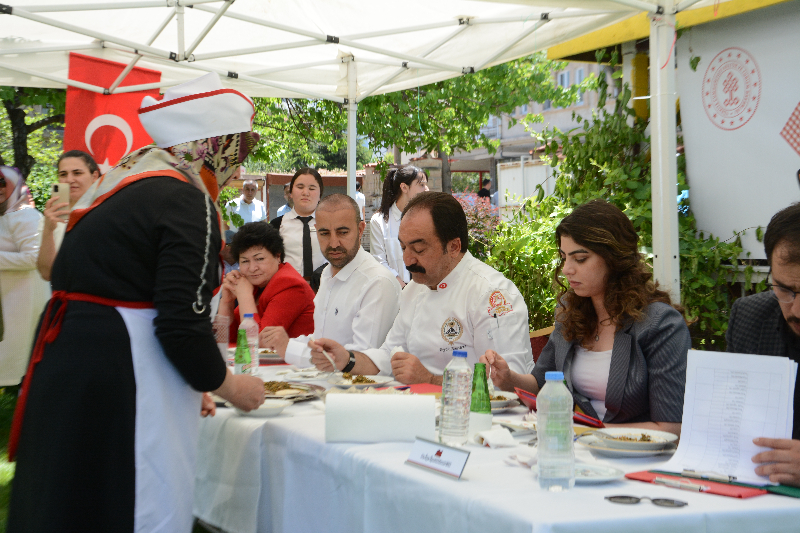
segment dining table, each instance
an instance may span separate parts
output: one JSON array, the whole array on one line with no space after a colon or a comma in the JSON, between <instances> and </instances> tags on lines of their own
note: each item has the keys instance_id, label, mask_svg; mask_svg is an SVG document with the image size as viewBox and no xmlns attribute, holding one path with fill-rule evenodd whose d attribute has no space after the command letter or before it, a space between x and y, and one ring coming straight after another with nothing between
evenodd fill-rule
<instances>
[{"instance_id":1,"label":"dining table","mask_svg":"<svg viewBox=\"0 0 800 533\"><path fill-rule=\"evenodd\" d=\"M563 492L551 492L540 489L534 469L513 460L510 456L533 457L537 448L528 445L532 435L517 437L518 445L493 449L473 443L464 447L470 454L460 480L406 463L413 442L327 443L325 439L325 405L321 399L294 403L277 416L262 419L238 414L234 409L222 407L201 422L193 511L197 518L227 533L420 532L530 533L679 532L703 531L707 533L800 531L800 499L772 494L740 499L635 481L622 477L605 483L579 484ZM576 465L607 465L627 473L660 468L670 455L613 459L575 444ZM604 498L619 495L683 500L685 507L660 507L645 499L636 504L613 503ZM520 422L529 410L521 405L493 415L494 421ZM274 381L287 366L272 365L260 367L261 378ZM327 380L310 380L306 382L331 387Z\"/></svg>"}]
</instances>

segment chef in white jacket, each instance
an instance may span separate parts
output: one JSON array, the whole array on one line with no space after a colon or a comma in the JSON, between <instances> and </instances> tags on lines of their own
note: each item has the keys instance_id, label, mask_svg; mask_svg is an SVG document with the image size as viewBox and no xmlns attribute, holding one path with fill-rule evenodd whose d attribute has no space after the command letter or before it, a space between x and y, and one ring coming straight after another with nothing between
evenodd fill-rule
<instances>
[{"instance_id":1,"label":"chef in white jacket","mask_svg":"<svg viewBox=\"0 0 800 533\"><path fill-rule=\"evenodd\" d=\"M369 375L393 375L399 382L442 384L442 372L456 350L468 351L468 364L473 365L488 349L501 353L511 367L529 373L533 366L529 337L527 307L522 296L512 282L492 268L471 256L467 249L468 237L466 217L459 203L451 195L435 192L425 192L418 195L406 205L399 231L405 265L413 278L401 294L399 314L382 345L358 352L346 349L332 339L321 339L308 343L312 350L312 362L321 370L331 370L331 366L321 349L333 356L337 369L352 366L351 373Z\"/></svg>"},{"instance_id":2,"label":"chef in white jacket","mask_svg":"<svg viewBox=\"0 0 800 533\"><path fill-rule=\"evenodd\" d=\"M316 232L321 251L330 264L322 272L319 290L314 299L314 337L332 338L349 350L362 350L382 344L398 313L401 288L396 278L360 245L365 225L360 215L360 208L351 197L340 194L332 194L321 200L316 209ZM308 345L309 335L290 339L282 326L265 327L260 334L260 346L273 348L289 363L302 368L310 366L311 350Z\"/></svg>"}]
</instances>

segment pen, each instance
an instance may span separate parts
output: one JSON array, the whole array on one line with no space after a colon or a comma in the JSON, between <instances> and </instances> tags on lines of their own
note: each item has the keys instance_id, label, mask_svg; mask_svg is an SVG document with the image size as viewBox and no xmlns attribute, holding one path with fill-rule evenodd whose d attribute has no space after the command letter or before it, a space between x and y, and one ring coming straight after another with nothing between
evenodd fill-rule
<instances>
[{"instance_id":1,"label":"pen","mask_svg":"<svg viewBox=\"0 0 800 533\"><path fill-rule=\"evenodd\" d=\"M682 473L683 476L688 477L712 481L725 482L731 482L737 480L736 476L731 476L718 474L711 472L698 472L694 470L688 469L684 469Z\"/></svg>"},{"instance_id":2,"label":"pen","mask_svg":"<svg viewBox=\"0 0 800 533\"><path fill-rule=\"evenodd\" d=\"M665 485L669 487L676 488L683 490L695 491L699 492L706 491L710 488L708 486L700 485L688 482L683 482L667 478L660 477L656 477L653 483Z\"/></svg>"}]
</instances>

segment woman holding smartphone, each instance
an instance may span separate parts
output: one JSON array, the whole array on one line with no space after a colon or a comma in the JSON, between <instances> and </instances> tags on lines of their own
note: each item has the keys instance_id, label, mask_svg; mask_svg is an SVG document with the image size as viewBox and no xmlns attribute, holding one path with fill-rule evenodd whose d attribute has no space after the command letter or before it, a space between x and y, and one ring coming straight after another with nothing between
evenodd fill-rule
<instances>
[{"instance_id":1,"label":"woman holding smartphone","mask_svg":"<svg viewBox=\"0 0 800 533\"><path fill-rule=\"evenodd\" d=\"M672 305L669 294L659 289L652 279L652 273L638 249L638 237L629 218L616 207L602 200L594 200L577 208L560 222L555 235L561 258L554 280L560 288L555 327L531 374L519 374L511 370L501 356L490 351L479 360L491 365L491 376L495 385L505 390L523 389L537 394L544 384L546 371L563 371L566 383L577 405L588 415L602 420L606 426L627 426L665 431L680 435L683 407L687 353L691 345L690 333L680 310Z\"/></svg>"},{"instance_id":2,"label":"woman holding smartphone","mask_svg":"<svg viewBox=\"0 0 800 533\"><path fill-rule=\"evenodd\" d=\"M68 202L63 201L63 196L58 196L55 191L45 206L39 255L37 261L37 268L43 279L50 281L52 265L65 234L66 222L74 205L100 175L99 167L90 155L78 150L71 150L62 154L58 161L58 175L59 183L54 185L69 191Z\"/></svg>"}]
</instances>

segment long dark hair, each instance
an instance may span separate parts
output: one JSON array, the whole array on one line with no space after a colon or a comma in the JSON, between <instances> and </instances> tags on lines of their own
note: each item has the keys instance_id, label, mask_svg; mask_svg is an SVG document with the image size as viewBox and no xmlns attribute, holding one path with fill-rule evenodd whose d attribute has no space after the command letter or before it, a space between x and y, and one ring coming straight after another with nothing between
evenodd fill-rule
<instances>
[{"instance_id":1,"label":"long dark hair","mask_svg":"<svg viewBox=\"0 0 800 533\"><path fill-rule=\"evenodd\" d=\"M400 184L404 183L410 187L413 182L419 179L419 175L422 174L427 178L427 174L421 168L411 165L400 168L394 168L389 170L383 184L383 188L381 206L379 211L383 214L384 221L387 221L393 204L397 201L401 194Z\"/></svg>"},{"instance_id":2,"label":"long dark hair","mask_svg":"<svg viewBox=\"0 0 800 533\"><path fill-rule=\"evenodd\" d=\"M627 320L637 320L643 317L644 308L654 302L662 302L671 305L682 312L684 308L672 304L669 294L659 289L653 278L651 268L645 262L638 248L638 236L631 222L626 215L615 206L598 198L578 207L559 224L556 230L556 243L560 247L561 237L569 237L577 244L599 255L608 267L604 304L610 318L619 330ZM598 318L591 298L578 296L562 282L561 275L564 259L555 270L555 282L560 288L558 299L560 304L555 317L564 326L564 337L567 341L588 339L597 327Z\"/></svg>"}]
</instances>

